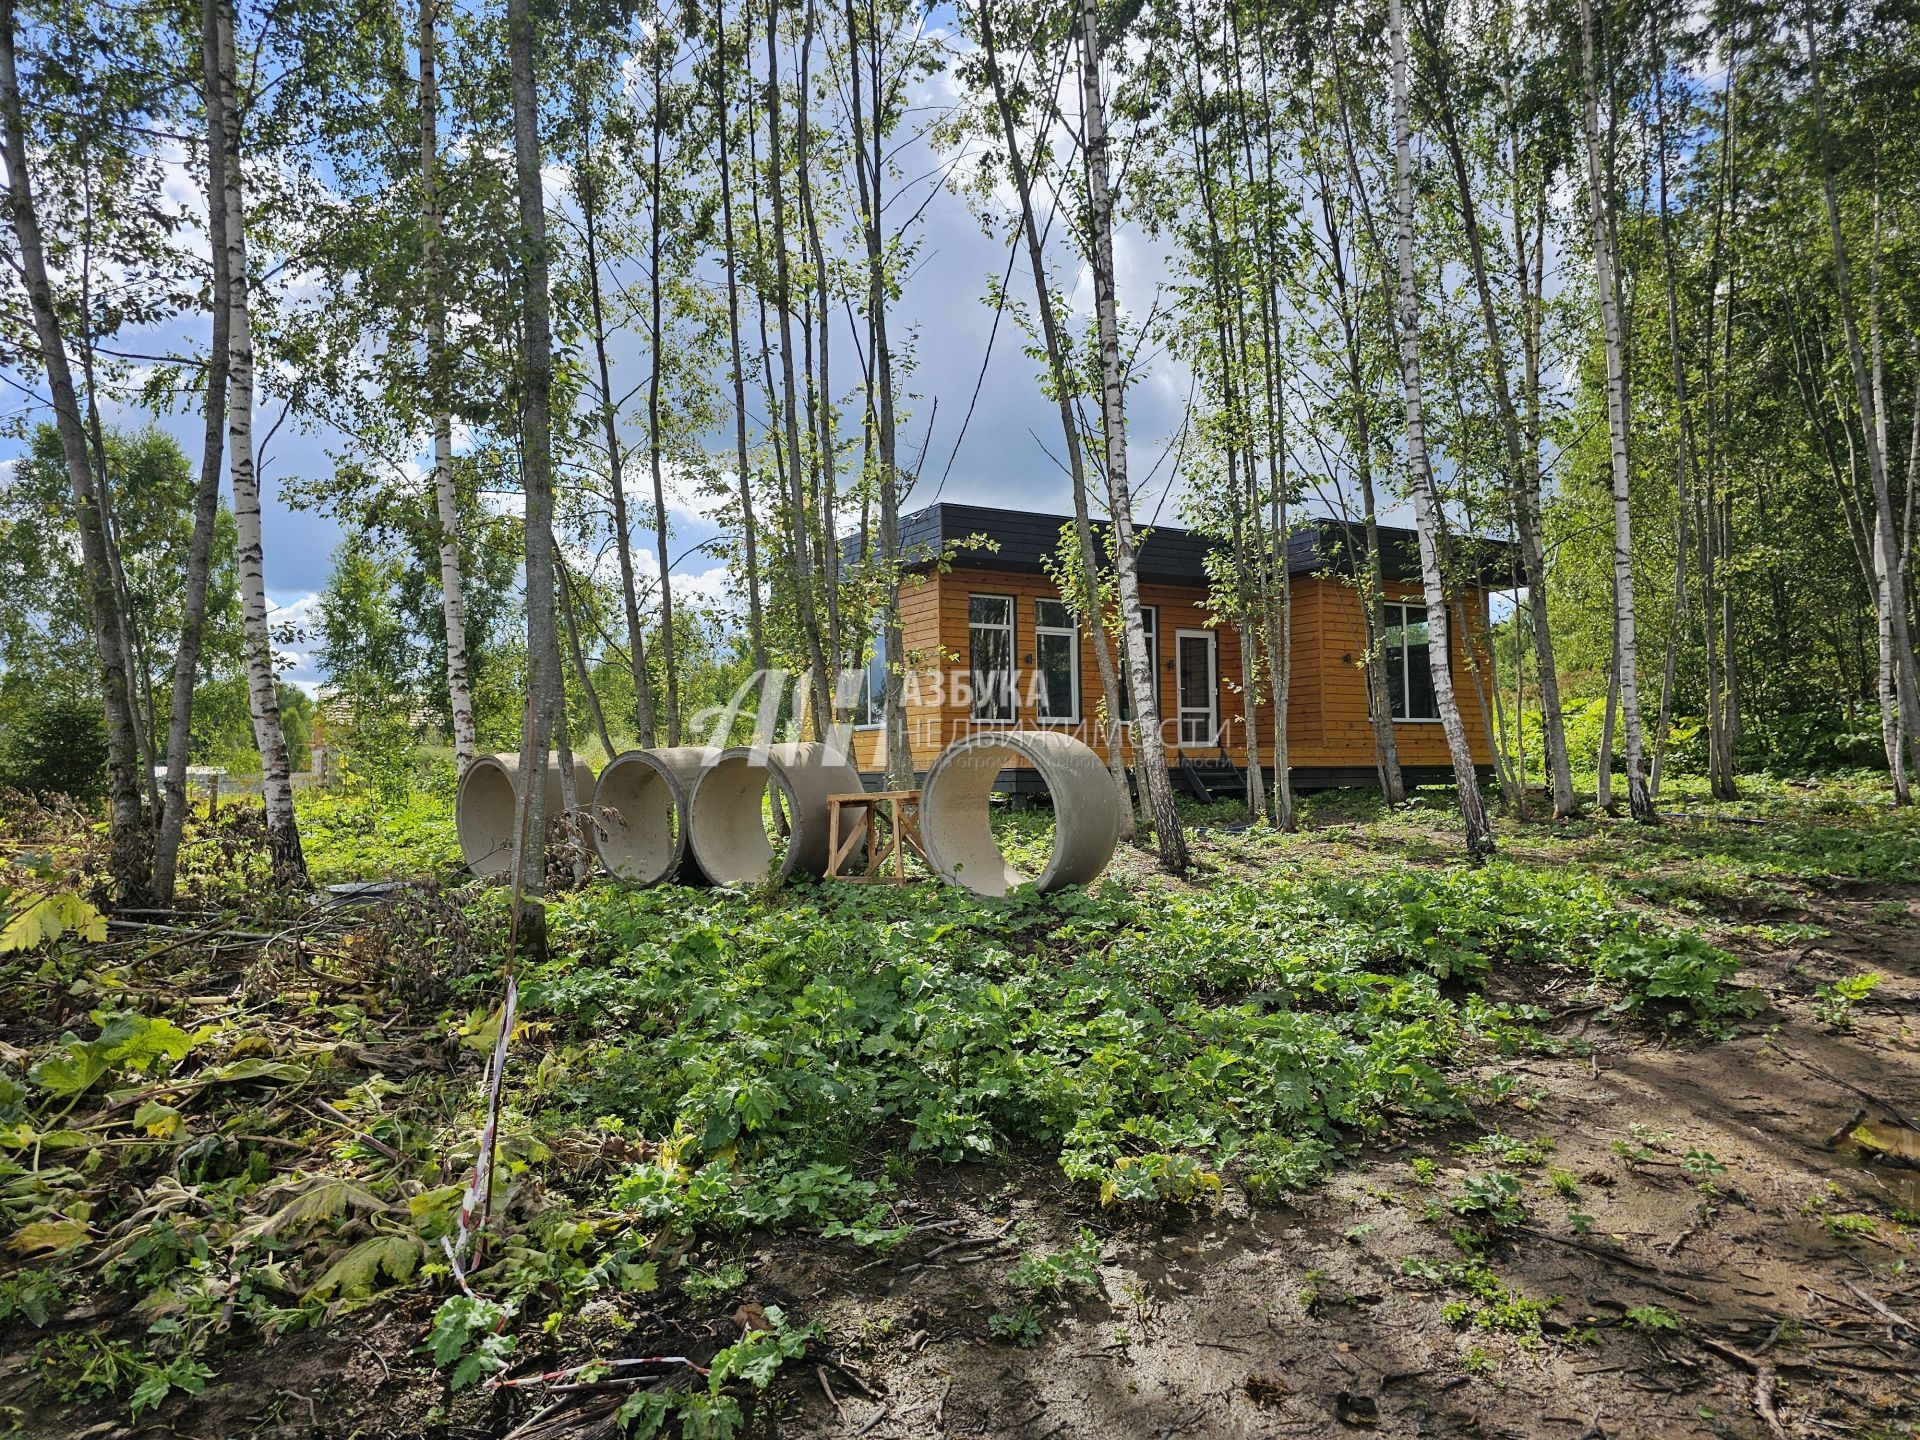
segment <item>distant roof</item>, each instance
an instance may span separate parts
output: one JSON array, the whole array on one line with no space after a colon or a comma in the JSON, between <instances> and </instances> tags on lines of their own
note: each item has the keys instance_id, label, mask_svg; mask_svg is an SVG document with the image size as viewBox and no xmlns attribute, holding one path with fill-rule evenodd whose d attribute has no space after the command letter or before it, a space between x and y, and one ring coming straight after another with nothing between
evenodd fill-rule
<instances>
[{"instance_id":1,"label":"distant roof","mask_svg":"<svg viewBox=\"0 0 1920 1440\"><path fill-rule=\"evenodd\" d=\"M1042 572L1042 560L1053 553L1069 516L942 502L901 517L902 554L908 566L928 564L936 553L951 548L955 566L1021 572ZM1288 572L1299 576L1328 571L1349 572L1365 549L1361 523L1309 517L1291 525L1286 546ZM1190 529L1160 525L1136 528L1146 536L1137 556L1141 578L1162 583L1205 585L1208 581L1204 563L1207 552L1220 542ZM1387 579L1419 579L1417 533L1406 528L1379 526L1383 570ZM1471 537L1479 574L1490 586L1511 584L1511 541ZM843 538L843 554L850 563L859 559L859 539L856 535ZM992 547L964 543L978 535L996 543ZM1095 531L1104 535L1106 522L1095 521Z\"/></svg>"}]
</instances>

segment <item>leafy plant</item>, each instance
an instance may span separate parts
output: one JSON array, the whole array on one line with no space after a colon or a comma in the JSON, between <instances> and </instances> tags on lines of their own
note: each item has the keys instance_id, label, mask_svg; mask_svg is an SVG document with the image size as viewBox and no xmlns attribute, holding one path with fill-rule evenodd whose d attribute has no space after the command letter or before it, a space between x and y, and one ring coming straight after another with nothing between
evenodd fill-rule
<instances>
[{"instance_id":1,"label":"leafy plant","mask_svg":"<svg viewBox=\"0 0 1920 1440\"><path fill-rule=\"evenodd\" d=\"M1629 1308L1625 1312L1624 1318L1627 1324L1645 1333L1653 1334L1677 1332L1684 1328L1684 1320L1674 1312L1660 1305L1654 1304Z\"/></svg>"},{"instance_id":2,"label":"leafy plant","mask_svg":"<svg viewBox=\"0 0 1920 1440\"><path fill-rule=\"evenodd\" d=\"M1727 1167L1708 1151L1695 1147L1688 1150L1679 1162L1680 1168L1689 1178L1702 1182L1709 1182L1715 1177L1727 1173Z\"/></svg>"},{"instance_id":3,"label":"leafy plant","mask_svg":"<svg viewBox=\"0 0 1920 1440\"><path fill-rule=\"evenodd\" d=\"M1884 977L1876 972L1864 972L1827 984L1822 984L1816 988L1813 1010L1817 1019L1837 1030L1850 1030L1853 1023L1853 1011L1856 1005L1871 996Z\"/></svg>"},{"instance_id":4,"label":"leafy plant","mask_svg":"<svg viewBox=\"0 0 1920 1440\"><path fill-rule=\"evenodd\" d=\"M133 1390L129 1400L131 1414L136 1418L144 1412L158 1407L175 1390L191 1395L200 1395L214 1371L191 1354L182 1353L173 1356L164 1362L147 1370Z\"/></svg>"},{"instance_id":5,"label":"leafy plant","mask_svg":"<svg viewBox=\"0 0 1920 1440\"><path fill-rule=\"evenodd\" d=\"M1007 1311L999 1311L990 1315L988 1321L989 1332L996 1338L1007 1340L1023 1348L1034 1348L1044 1337L1044 1327L1039 1307L1032 1304L1024 1304Z\"/></svg>"},{"instance_id":6,"label":"leafy plant","mask_svg":"<svg viewBox=\"0 0 1920 1440\"><path fill-rule=\"evenodd\" d=\"M1749 1002L1731 987L1741 965L1737 958L1715 947L1692 930L1655 931L1636 924L1605 941L1596 959L1596 972L1606 980L1624 987L1627 994L1613 1007L1616 1011L1637 1012L1652 1004L1667 1011L1671 1019L1686 1017L1707 1030L1719 1032L1728 1016L1744 1012Z\"/></svg>"},{"instance_id":7,"label":"leafy plant","mask_svg":"<svg viewBox=\"0 0 1920 1440\"><path fill-rule=\"evenodd\" d=\"M1097 1268L1102 1252L1101 1240L1088 1228L1082 1225L1074 1242L1059 1252L1029 1255L1014 1265L1006 1276L1007 1283L1016 1290L1047 1299L1059 1299L1071 1289L1092 1289L1098 1286Z\"/></svg>"},{"instance_id":8,"label":"leafy plant","mask_svg":"<svg viewBox=\"0 0 1920 1440\"><path fill-rule=\"evenodd\" d=\"M504 1368L517 1346L517 1338L503 1330L514 1314L510 1306L459 1293L444 1300L436 1312L426 1347L437 1369L452 1371L448 1378L449 1388L456 1391Z\"/></svg>"},{"instance_id":9,"label":"leafy plant","mask_svg":"<svg viewBox=\"0 0 1920 1440\"><path fill-rule=\"evenodd\" d=\"M1463 1181L1460 1191L1447 1199L1447 1208L1458 1216L1498 1227L1504 1227L1522 1223L1527 1214L1522 1195L1522 1183L1517 1177L1502 1171L1495 1170L1467 1176Z\"/></svg>"}]
</instances>

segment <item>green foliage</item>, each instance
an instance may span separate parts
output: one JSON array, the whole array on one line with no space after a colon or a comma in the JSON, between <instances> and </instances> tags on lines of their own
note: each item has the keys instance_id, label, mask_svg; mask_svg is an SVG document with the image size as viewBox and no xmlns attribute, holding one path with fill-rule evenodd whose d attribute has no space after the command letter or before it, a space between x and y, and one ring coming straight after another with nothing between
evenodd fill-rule
<instances>
[{"instance_id":1,"label":"green foliage","mask_svg":"<svg viewBox=\"0 0 1920 1440\"><path fill-rule=\"evenodd\" d=\"M1024 1303L1010 1310L993 1312L988 1319L989 1334L1024 1348L1034 1348L1044 1338L1045 1328L1039 1306Z\"/></svg>"},{"instance_id":2,"label":"green foliage","mask_svg":"<svg viewBox=\"0 0 1920 1440\"><path fill-rule=\"evenodd\" d=\"M1459 1216L1497 1228L1521 1224L1528 1216L1522 1197L1523 1186L1519 1178L1503 1171L1495 1170L1467 1176L1463 1181L1461 1190L1447 1200L1447 1208Z\"/></svg>"},{"instance_id":3,"label":"green foliage","mask_svg":"<svg viewBox=\"0 0 1920 1440\"><path fill-rule=\"evenodd\" d=\"M1555 1147L1552 1137L1542 1136L1526 1141L1496 1130L1471 1141L1458 1144L1454 1147L1459 1154L1483 1156L1499 1160L1507 1164L1526 1167L1542 1164Z\"/></svg>"},{"instance_id":4,"label":"green foliage","mask_svg":"<svg viewBox=\"0 0 1920 1440\"><path fill-rule=\"evenodd\" d=\"M1635 924L1608 937L1595 960L1596 973L1626 990L1614 1009L1635 1013L1651 1004L1667 1012L1670 1024L1688 1017L1705 1030L1722 1029L1726 1018L1746 1011L1749 1002L1730 987L1741 966L1739 960L1691 931L1654 931Z\"/></svg>"},{"instance_id":5,"label":"green foliage","mask_svg":"<svg viewBox=\"0 0 1920 1440\"><path fill-rule=\"evenodd\" d=\"M157 1354L154 1349L115 1342L96 1333L64 1332L38 1344L34 1352L36 1379L47 1392L66 1401L80 1401L127 1393L131 1416L135 1418L157 1407L174 1391L198 1396L215 1372L190 1353Z\"/></svg>"},{"instance_id":6,"label":"green foliage","mask_svg":"<svg viewBox=\"0 0 1920 1440\"><path fill-rule=\"evenodd\" d=\"M1440 1264L1413 1255L1402 1260L1401 1273L1410 1279L1464 1291L1463 1297L1445 1303L1441 1314L1450 1325L1509 1332L1525 1336L1538 1335L1544 1315L1559 1303L1558 1297L1533 1298L1509 1287L1488 1264L1478 1259L1455 1260Z\"/></svg>"},{"instance_id":7,"label":"green foliage","mask_svg":"<svg viewBox=\"0 0 1920 1440\"><path fill-rule=\"evenodd\" d=\"M437 1369L452 1371L448 1378L449 1387L456 1391L504 1368L517 1346L517 1338L502 1331L513 1315L512 1307L464 1294L456 1294L444 1300L436 1312L426 1347Z\"/></svg>"},{"instance_id":8,"label":"green foliage","mask_svg":"<svg viewBox=\"0 0 1920 1440\"><path fill-rule=\"evenodd\" d=\"M1873 993L1883 978L1878 972L1864 972L1815 988L1814 1015L1822 1022L1838 1030L1846 1030L1852 1028L1854 1007Z\"/></svg>"},{"instance_id":9,"label":"green foliage","mask_svg":"<svg viewBox=\"0 0 1920 1440\"><path fill-rule=\"evenodd\" d=\"M779 1306L769 1306L764 1309L766 1328L753 1330L739 1341L718 1352L710 1364L710 1382L715 1390L731 1381L745 1381L757 1390L764 1390L784 1362L803 1356L814 1331L812 1326L791 1326Z\"/></svg>"},{"instance_id":10,"label":"green foliage","mask_svg":"<svg viewBox=\"0 0 1920 1440\"><path fill-rule=\"evenodd\" d=\"M616 1410L614 1420L631 1437L650 1437L664 1433L673 1424L685 1440L729 1440L741 1434L746 1420L739 1402L725 1387L745 1384L754 1394L765 1390L786 1362L803 1358L814 1333L813 1326L793 1326L778 1306L764 1308L764 1326L751 1329L739 1340L717 1352L709 1364L706 1390L644 1390L635 1393Z\"/></svg>"},{"instance_id":11,"label":"green foliage","mask_svg":"<svg viewBox=\"0 0 1920 1440\"><path fill-rule=\"evenodd\" d=\"M452 873L460 864L460 852L453 819L451 767L430 767L426 780L399 794L344 788L309 789L296 792L296 811L310 874L317 885L350 880Z\"/></svg>"},{"instance_id":12,"label":"green foliage","mask_svg":"<svg viewBox=\"0 0 1920 1440\"><path fill-rule=\"evenodd\" d=\"M65 936L96 943L106 939L106 921L97 908L80 897L59 889L51 892L18 891L0 884L0 955L34 949Z\"/></svg>"},{"instance_id":13,"label":"green foliage","mask_svg":"<svg viewBox=\"0 0 1920 1440\"><path fill-rule=\"evenodd\" d=\"M1101 1258L1102 1246L1098 1236L1082 1225L1074 1242L1059 1252L1028 1255L1010 1269L1006 1277L1007 1283L1015 1290L1045 1299L1059 1299L1074 1289L1095 1289L1098 1285L1097 1267Z\"/></svg>"},{"instance_id":14,"label":"green foliage","mask_svg":"<svg viewBox=\"0 0 1920 1440\"><path fill-rule=\"evenodd\" d=\"M1221 1178L1192 1155L1155 1152L1138 1156L1121 1156L1113 1162L1099 1188L1102 1204L1146 1208L1168 1205L1190 1206L1218 1200L1223 1192Z\"/></svg>"},{"instance_id":15,"label":"green foliage","mask_svg":"<svg viewBox=\"0 0 1920 1440\"><path fill-rule=\"evenodd\" d=\"M164 1018L151 1018L132 1012L100 1010L92 1016L101 1031L94 1039L83 1041L69 1031L57 1050L32 1067L28 1079L36 1086L59 1097L76 1097L113 1071L126 1069L141 1073L161 1069L186 1057L196 1040Z\"/></svg>"},{"instance_id":16,"label":"green foliage","mask_svg":"<svg viewBox=\"0 0 1920 1440\"><path fill-rule=\"evenodd\" d=\"M709 1270L688 1272L681 1279L682 1292L697 1300L717 1299L736 1292L745 1285L748 1277L745 1266L737 1261L730 1261Z\"/></svg>"},{"instance_id":17,"label":"green foliage","mask_svg":"<svg viewBox=\"0 0 1920 1440\"><path fill-rule=\"evenodd\" d=\"M73 725L49 731L50 740L69 734L84 745L93 744L91 722L102 723L98 653L70 480L55 424L41 419L25 436L24 454L0 472L0 652L0 728L11 728L16 703L56 703ZM98 461L106 471L126 605L140 643L133 679L153 691L163 718L178 638L197 475L177 442L157 425L138 428L103 427ZM203 674L227 674L238 668L239 606L232 516L223 504L217 515L203 639ZM24 757L47 767L50 779L69 763L65 756L42 750ZM76 777L85 773L92 752L84 749L71 760ZM0 752L0 773L12 768L10 758ZM22 787L67 790L62 783ZM113 177L120 184L131 178L124 170ZM144 261L132 268L151 273Z\"/></svg>"},{"instance_id":18,"label":"green foliage","mask_svg":"<svg viewBox=\"0 0 1920 1440\"><path fill-rule=\"evenodd\" d=\"M176 1390L189 1395L199 1395L214 1372L192 1355L183 1353L174 1356L148 1370L142 1377L130 1396L130 1410L135 1419L147 1410L157 1408L166 1397Z\"/></svg>"},{"instance_id":19,"label":"green foliage","mask_svg":"<svg viewBox=\"0 0 1920 1440\"><path fill-rule=\"evenodd\" d=\"M65 1287L52 1271L27 1269L0 1280L0 1326L20 1320L37 1328L43 1327L58 1310Z\"/></svg>"},{"instance_id":20,"label":"green foliage","mask_svg":"<svg viewBox=\"0 0 1920 1440\"><path fill-rule=\"evenodd\" d=\"M13 686L25 692L7 697L0 709L0 787L40 794L62 794L85 801L99 800L105 793L108 750L104 709L97 699Z\"/></svg>"},{"instance_id":21,"label":"green foliage","mask_svg":"<svg viewBox=\"0 0 1920 1440\"><path fill-rule=\"evenodd\" d=\"M1653 1334L1679 1332L1684 1328L1684 1322L1677 1314L1660 1305L1646 1305L1628 1308L1624 1317L1627 1324L1644 1333Z\"/></svg>"},{"instance_id":22,"label":"green foliage","mask_svg":"<svg viewBox=\"0 0 1920 1440\"><path fill-rule=\"evenodd\" d=\"M1680 1162L1680 1168L1689 1178L1702 1182L1709 1182L1715 1177L1726 1173L1727 1167L1709 1152L1696 1147L1688 1150Z\"/></svg>"},{"instance_id":23,"label":"green foliage","mask_svg":"<svg viewBox=\"0 0 1920 1440\"><path fill-rule=\"evenodd\" d=\"M1308 1189L1320 1182L1339 1158L1339 1153L1330 1143L1313 1136L1292 1139L1269 1132L1253 1137L1238 1159L1245 1168L1245 1179L1250 1196L1265 1203L1276 1203L1288 1194Z\"/></svg>"}]
</instances>

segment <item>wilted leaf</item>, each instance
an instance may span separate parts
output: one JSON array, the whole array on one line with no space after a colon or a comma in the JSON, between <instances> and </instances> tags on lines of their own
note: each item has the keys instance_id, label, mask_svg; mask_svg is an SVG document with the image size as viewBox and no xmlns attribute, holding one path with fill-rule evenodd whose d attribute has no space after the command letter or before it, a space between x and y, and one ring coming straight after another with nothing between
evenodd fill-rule
<instances>
[{"instance_id":1,"label":"wilted leaf","mask_svg":"<svg viewBox=\"0 0 1920 1440\"><path fill-rule=\"evenodd\" d=\"M8 1247L17 1253L24 1254L62 1250L88 1238L88 1227L81 1222L64 1218L34 1222L22 1227L8 1240Z\"/></svg>"},{"instance_id":2,"label":"wilted leaf","mask_svg":"<svg viewBox=\"0 0 1920 1440\"><path fill-rule=\"evenodd\" d=\"M243 1227L235 1238L242 1241L301 1232L315 1225L339 1218L349 1210L386 1211L394 1208L370 1192L344 1179L328 1176L309 1183L276 1211Z\"/></svg>"},{"instance_id":3,"label":"wilted leaf","mask_svg":"<svg viewBox=\"0 0 1920 1440\"><path fill-rule=\"evenodd\" d=\"M304 1081L311 1074L307 1068L296 1064L256 1058L249 1058L222 1065L205 1072L206 1077L218 1082L237 1082L268 1079L293 1082Z\"/></svg>"},{"instance_id":4,"label":"wilted leaf","mask_svg":"<svg viewBox=\"0 0 1920 1440\"><path fill-rule=\"evenodd\" d=\"M307 1292L306 1299L349 1299L368 1294L378 1287L380 1277L383 1273L397 1283L410 1279L421 1258L420 1242L412 1235L384 1233L357 1244L337 1260Z\"/></svg>"}]
</instances>

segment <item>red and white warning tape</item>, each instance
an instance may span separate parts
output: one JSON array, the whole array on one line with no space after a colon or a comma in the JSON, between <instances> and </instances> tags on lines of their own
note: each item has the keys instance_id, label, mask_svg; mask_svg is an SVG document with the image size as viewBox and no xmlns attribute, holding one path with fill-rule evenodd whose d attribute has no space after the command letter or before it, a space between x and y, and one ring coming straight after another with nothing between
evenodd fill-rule
<instances>
[{"instance_id":1,"label":"red and white warning tape","mask_svg":"<svg viewBox=\"0 0 1920 1440\"><path fill-rule=\"evenodd\" d=\"M473 1294L463 1269L463 1262L472 1247L475 1229L473 1219L476 1209L488 1209L499 1118L500 1099L509 1043L517 1006L517 983L509 974L488 1078L486 1116L480 1135L474 1167L463 1195L459 1213L456 1238L442 1237L442 1244L461 1289L469 1295Z\"/></svg>"}]
</instances>

